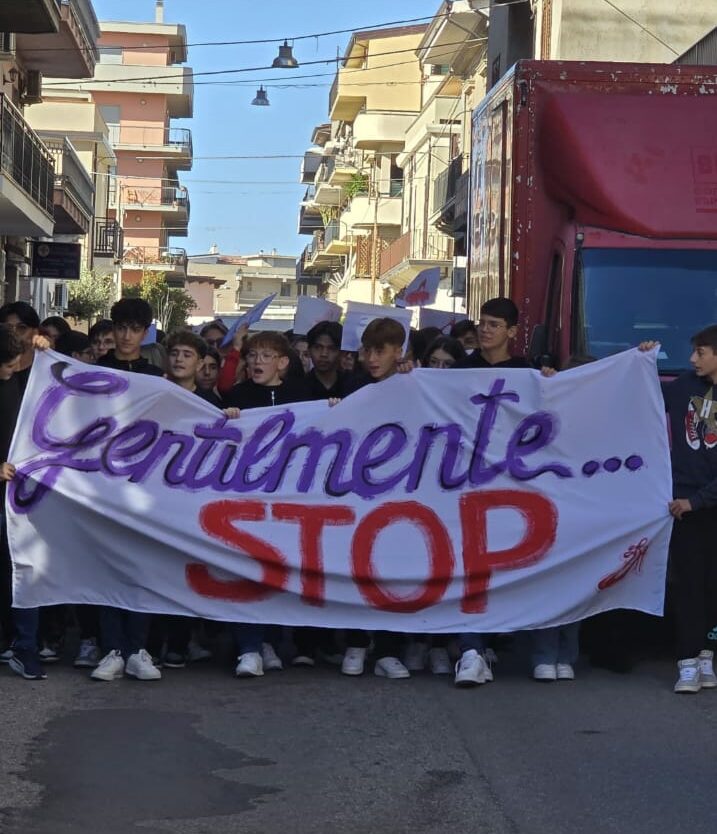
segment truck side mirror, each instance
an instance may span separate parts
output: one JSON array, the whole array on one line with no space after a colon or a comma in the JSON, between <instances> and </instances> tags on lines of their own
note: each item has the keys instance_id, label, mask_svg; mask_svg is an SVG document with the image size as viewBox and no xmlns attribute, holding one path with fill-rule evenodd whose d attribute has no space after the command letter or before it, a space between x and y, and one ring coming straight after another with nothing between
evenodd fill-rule
<instances>
[{"instance_id":1,"label":"truck side mirror","mask_svg":"<svg viewBox=\"0 0 717 834\"><path fill-rule=\"evenodd\" d=\"M529 355L528 358L532 365L537 368L544 367L556 367L556 359L548 350L548 329L546 324L541 323L535 325L532 332L528 351Z\"/></svg>"}]
</instances>

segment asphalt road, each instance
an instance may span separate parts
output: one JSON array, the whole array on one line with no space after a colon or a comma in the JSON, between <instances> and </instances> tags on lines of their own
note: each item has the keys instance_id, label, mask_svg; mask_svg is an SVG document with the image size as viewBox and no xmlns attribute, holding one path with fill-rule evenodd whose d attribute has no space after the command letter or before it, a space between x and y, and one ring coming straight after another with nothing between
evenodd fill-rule
<instances>
[{"instance_id":1,"label":"asphalt road","mask_svg":"<svg viewBox=\"0 0 717 834\"><path fill-rule=\"evenodd\" d=\"M367 674L359 679L346 678L330 667L272 673L258 680L235 680L229 666L218 663L165 672L162 682L91 683L85 674L62 664L51 668L46 682L26 682L0 667L2 742L0 746L0 831L10 834L166 832L181 834L410 834L432 833L541 834L654 834L680 832L715 834L717 822L713 801L717 771L717 690L686 697L672 695L673 665L666 661L648 661L626 676L581 666L576 682L541 684L531 681L516 658L499 665L495 683L472 690L455 690L450 680L426 674L394 682Z\"/></svg>"}]
</instances>

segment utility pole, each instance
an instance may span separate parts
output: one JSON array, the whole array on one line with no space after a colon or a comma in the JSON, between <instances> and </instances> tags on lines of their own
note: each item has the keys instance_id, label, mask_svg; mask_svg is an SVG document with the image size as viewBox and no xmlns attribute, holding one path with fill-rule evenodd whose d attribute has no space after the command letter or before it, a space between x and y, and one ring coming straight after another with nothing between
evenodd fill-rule
<instances>
[{"instance_id":1,"label":"utility pole","mask_svg":"<svg viewBox=\"0 0 717 834\"><path fill-rule=\"evenodd\" d=\"M381 158L375 155L372 170L372 180L371 189L373 193L374 201L374 214L372 234L371 259L371 304L376 304L376 286L378 275L378 204L379 198L378 185L376 177L377 167L377 160Z\"/></svg>"}]
</instances>

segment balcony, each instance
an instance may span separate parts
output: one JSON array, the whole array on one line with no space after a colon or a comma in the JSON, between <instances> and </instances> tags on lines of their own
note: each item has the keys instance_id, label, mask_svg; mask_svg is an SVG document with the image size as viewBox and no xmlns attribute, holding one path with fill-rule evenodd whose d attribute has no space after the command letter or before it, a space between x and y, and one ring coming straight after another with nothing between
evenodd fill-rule
<instances>
[{"instance_id":1,"label":"balcony","mask_svg":"<svg viewBox=\"0 0 717 834\"><path fill-rule=\"evenodd\" d=\"M315 232L309 245L306 250L306 258L304 262L304 272L311 274L330 271L339 269L343 267L343 255L332 254L327 250L327 246L325 240L325 230L320 230Z\"/></svg>"},{"instance_id":2,"label":"balcony","mask_svg":"<svg viewBox=\"0 0 717 834\"><path fill-rule=\"evenodd\" d=\"M72 79L89 78L94 74L99 55L96 43L100 35L99 25L90 0L61 0L60 9L59 27L46 34L28 34L18 33L16 37L16 47L27 69L39 70L46 76Z\"/></svg>"},{"instance_id":3,"label":"balcony","mask_svg":"<svg viewBox=\"0 0 717 834\"><path fill-rule=\"evenodd\" d=\"M339 68L329 92L329 114L332 121L352 121L355 116L366 103L366 95L356 95L359 90L358 85L347 86L346 82L342 77L342 73ZM354 72L354 76L359 75Z\"/></svg>"},{"instance_id":4,"label":"balcony","mask_svg":"<svg viewBox=\"0 0 717 834\"><path fill-rule=\"evenodd\" d=\"M54 226L53 209L54 175L53 157L38 136L25 121L20 113L4 95L0 94L0 227L3 235L32 236L52 236Z\"/></svg>"},{"instance_id":5,"label":"balcony","mask_svg":"<svg viewBox=\"0 0 717 834\"><path fill-rule=\"evenodd\" d=\"M345 185L362 172L360 171L364 166L364 156L362 152L351 148L341 153L337 153L334 158L334 164L332 169L328 175L328 184L334 186Z\"/></svg>"},{"instance_id":6,"label":"balcony","mask_svg":"<svg viewBox=\"0 0 717 834\"><path fill-rule=\"evenodd\" d=\"M85 235L89 232L94 212L94 183L80 161L70 141L66 137L60 140L48 138L44 141L54 160L54 202L55 234Z\"/></svg>"},{"instance_id":7,"label":"balcony","mask_svg":"<svg viewBox=\"0 0 717 834\"><path fill-rule=\"evenodd\" d=\"M404 289L416 275L424 269L436 266L447 270L452 267L453 247L453 240L445 235L425 229L417 229L408 231L392 243L380 255L380 277L388 282L396 290Z\"/></svg>"},{"instance_id":8,"label":"balcony","mask_svg":"<svg viewBox=\"0 0 717 834\"><path fill-rule=\"evenodd\" d=\"M137 153L160 153L169 168L176 170L190 170L192 166L193 152L192 133L190 129L184 128L173 128L160 125L155 126L135 125L124 123L118 126L114 124L111 138L114 149L122 151L133 151Z\"/></svg>"},{"instance_id":9,"label":"balcony","mask_svg":"<svg viewBox=\"0 0 717 834\"><path fill-rule=\"evenodd\" d=\"M190 67L170 66L150 66L103 63L96 64L94 78L90 81L83 83L82 88L98 92L129 93L139 96L160 93L166 96L168 113L171 118L190 118L193 114L193 71Z\"/></svg>"},{"instance_id":10,"label":"balcony","mask_svg":"<svg viewBox=\"0 0 717 834\"><path fill-rule=\"evenodd\" d=\"M456 185L458 178L462 172L462 156L458 156L452 160L446 169L435 178L433 186L432 213L453 214L453 208L455 203L456 189Z\"/></svg>"},{"instance_id":11,"label":"balcony","mask_svg":"<svg viewBox=\"0 0 717 834\"><path fill-rule=\"evenodd\" d=\"M403 202L401 196L379 196L377 206L376 200L363 193L359 193L353 197L341 215L341 222L346 224L350 228L366 229L371 227L375 222L379 227L390 226L401 227Z\"/></svg>"},{"instance_id":12,"label":"balcony","mask_svg":"<svg viewBox=\"0 0 717 834\"><path fill-rule=\"evenodd\" d=\"M139 269L143 271L157 271L165 273L168 278L186 278L187 273L188 257L185 249L176 247L155 247L127 246L122 254L122 267L132 269Z\"/></svg>"},{"instance_id":13,"label":"balcony","mask_svg":"<svg viewBox=\"0 0 717 834\"><path fill-rule=\"evenodd\" d=\"M322 156L322 160L317 170L314 181L315 191L313 200L317 205L334 206L340 206L342 198L342 191L341 187L334 185L330 182L335 166L335 159L332 154L331 156Z\"/></svg>"},{"instance_id":14,"label":"balcony","mask_svg":"<svg viewBox=\"0 0 717 834\"><path fill-rule=\"evenodd\" d=\"M327 225L324 231L324 253L329 256L341 256L347 254L350 250L352 235L350 227L342 220L332 220Z\"/></svg>"},{"instance_id":15,"label":"balcony","mask_svg":"<svg viewBox=\"0 0 717 834\"><path fill-rule=\"evenodd\" d=\"M117 221L109 218L103 218L95 221L93 247L93 256L96 258L106 258L115 261L120 261L123 253L123 230Z\"/></svg>"},{"instance_id":16,"label":"balcony","mask_svg":"<svg viewBox=\"0 0 717 834\"><path fill-rule=\"evenodd\" d=\"M322 161L322 154L320 150L310 150L305 152L302 160L300 182L306 184L313 183Z\"/></svg>"},{"instance_id":17,"label":"balcony","mask_svg":"<svg viewBox=\"0 0 717 834\"><path fill-rule=\"evenodd\" d=\"M59 0L4 0L0 5L0 31L4 32L27 33L57 33L60 25L61 10Z\"/></svg>"},{"instance_id":18,"label":"balcony","mask_svg":"<svg viewBox=\"0 0 717 834\"><path fill-rule=\"evenodd\" d=\"M387 150L400 151L404 146L406 133L416 116L416 112L404 112L369 110L363 110L356 115L353 124L353 135L356 148L370 150Z\"/></svg>"},{"instance_id":19,"label":"balcony","mask_svg":"<svg viewBox=\"0 0 717 834\"><path fill-rule=\"evenodd\" d=\"M308 286L314 286L319 290L324 282L322 274L313 274L305 272L305 266L307 259L308 245L303 251L301 255L297 260L296 265L296 282L297 286L305 285Z\"/></svg>"},{"instance_id":20,"label":"balcony","mask_svg":"<svg viewBox=\"0 0 717 834\"><path fill-rule=\"evenodd\" d=\"M323 221L321 215L314 202L315 189L313 185L309 185L302 201L299 213L298 234L313 234L313 232L323 228Z\"/></svg>"},{"instance_id":21,"label":"balcony","mask_svg":"<svg viewBox=\"0 0 717 834\"><path fill-rule=\"evenodd\" d=\"M145 185L126 182L122 184L120 198L123 209L131 211L150 211L160 213L175 224L184 225L188 224L190 216L190 204L187 189L172 181L165 181L160 185Z\"/></svg>"}]
</instances>

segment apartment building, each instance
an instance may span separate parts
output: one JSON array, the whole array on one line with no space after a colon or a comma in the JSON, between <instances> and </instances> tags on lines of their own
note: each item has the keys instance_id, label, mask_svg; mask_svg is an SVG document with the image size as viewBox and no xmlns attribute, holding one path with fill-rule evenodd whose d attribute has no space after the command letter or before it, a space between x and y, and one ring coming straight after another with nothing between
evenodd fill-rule
<instances>
[{"instance_id":1,"label":"apartment building","mask_svg":"<svg viewBox=\"0 0 717 834\"><path fill-rule=\"evenodd\" d=\"M694 0L685 6L670 0L620 0L614 4L593 0L529 0L519 5L492 0L490 12L489 71L488 83L490 87L520 58L576 60L623 61L646 63L671 63L712 30L715 25L715 0Z\"/></svg>"},{"instance_id":2,"label":"apartment building","mask_svg":"<svg viewBox=\"0 0 717 834\"><path fill-rule=\"evenodd\" d=\"M41 279L32 263L31 239L44 243L45 252L54 252L50 244L80 240L89 230L94 198L94 186L81 164L73 145L60 134L43 141L28 121L28 109L42 100L43 76L47 85L56 77L83 79L93 74L97 57L98 25L90 0L7 0L0 7L0 131L3 138L0 153L0 278L0 301L21 299L33 302L42 315L63 309L67 291L57 292L66 282Z\"/></svg>"},{"instance_id":3,"label":"apartment building","mask_svg":"<svg viewBox=\"0 0 717 834\"><path fill-rule=\"evenodd\" d=\"M116 157L109 141L109 130L98 107L88 92L62 91L48 85L43 93L43 102L28 109L27 119L55 157L55 226L53 240L57 242L80 243L82 247L81 269L113 274L119 298L119 262L122 252L122 229L115 220L108 226L106 220L109 201L109 178L116 165ZM66 295L67 282L59 279L43 279L43 286L39 293L40 299L53 299L59 308Z\"/></svg>"},{"instance_id":4,"label":"apartment building","mask_svg":"<svg viewBox=\"0 0 717 834\"><path fill-rule=\"evenodd\" d=\"M179 172L191 170L193 155L191 129L173 124L174 119L189 119L193 113L193 91L192 70L184 65L187 59L187 38L185 25L164 22L163 1L156 0L155 21L138 23L110 21L100 21L99 60L92 80L67 88L90 93L109 130L110 143L117 161L110 175L106 214L97 218L96 239L105 243L106 250L115 244L117 224L123 231L123 247L120 260L122 283L138 283L145 271L164 272L170 285L184 287L187 273L187 254L184 248L173 244L172 238L187 237L190 212L189 191L179 182Z\"/></svg>"},{"instance_id":5,"label":"apartment building","mask_svg":"<svg viewBox=\"0 0 717 834\"><path fill-rule=\"evenodd\" d=\"M403 172L396 160L405 147L406 132L421 108L422 71L414 52L426 30L426 25L398 27L353 33L329 94L328 113L330 121L316 127L312 137L312 146L304 156L301 178L308 186L300 209L299 233L313 235L297 264L297 281L328 293L342 303L348 300L379 301L382 294L378 281L381 252L401 235L403 216Z\"/></svg>"},{"instance_id":6,"label":"apartment building","mask_svg":"<svg viewBox=\"0 0 717 834\"><path fill-rule=\"evenodd\" d=\"M195 325L214 318L231 318L244 314L269 295L277 294L262 319L262 327L267 329L286 330L291 328L299 295L317 295L316 285L297 281L296 255L282 255L276 250L246 255L222 255L215 245L208 254L189 256L187 290L195 299L198 306L189 322ZM213 305L210 312L207 301L213 283Z\"/></svg>"},{"instance_id":7,"label":"apartment building","mask_svg":"<svg viewBox=\"0 0 717 834\"><path fill-rule=\"evenodd\" d=\"M416 57L423 79L421 109L407 129L404 150L395 160L403 171L404 181L401 236L381 253L380 281L392 294L407 286L422 270L438 267L442 278L434 308L463 311L462 290L455 276L465 274L465 236L466 212L459 209L458 188L467 195L467 160L470 147L470 111L484 95L488 31L488 16L483 10L474 10L468 2L457 0L452 3L443 3L434 19L427 28L416 50Z\"/></svg>"}]
</instances>

